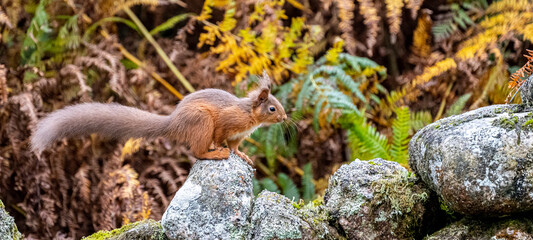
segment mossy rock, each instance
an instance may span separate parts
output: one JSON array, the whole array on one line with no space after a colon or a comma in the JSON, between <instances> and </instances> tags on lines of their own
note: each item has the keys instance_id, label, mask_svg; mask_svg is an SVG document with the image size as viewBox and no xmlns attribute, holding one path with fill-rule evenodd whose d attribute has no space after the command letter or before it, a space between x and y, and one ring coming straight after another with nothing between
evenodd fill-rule
<instances>
[{"instance_id":1,"label":"mossy rock","mask_svg":"<svg viewBox=\"0 0 533 240\"><path fill-rule=\"evenodd\" d=\"M264 189L258 196L254 203L250 219L251 223L251 229L248 238L254 240L287 239L303 239L303 232L310 227L307 223L297 216L297 210L293 205L292 201L286 197L277 193L270 192Z\"/></svg>"},{"instance_id":2,"label":"mossy rock","mask_svg":"<svg viewBox=\"0 0 533 240\"><path fill-rule=\"evenodd\" d=\"M346 235L347 239L412 239L418 236L425 210L425 204L429 196L429 191L422 185L416 183L416 178L405 169L397 163L380 159L375 159L371 161L354 160L351 164L344 165L330 178L324 201L332 220Z\"/></svg>"},{"instance_id":3,"label":"mossy rock","mask_svg":"<svg viewBox=\"0 0 533 240\"><path fill-rule=\"evenodd\" d=\"M12 217L5 211L5 207L2 201L0 199L0 240L17 240L22 239L22 235L18 230L13 217Z\"/></svg>"},{"instance_id":4,"label":"mossy rock","mask_svg":"<svg viewBox=\"0 0 533 240\"><path fill-rule=\"evenodd\" d=\"M346 239L344 236L340 235L336 228L335 228L329 224L331 218L321 198L319 198L304 205L299 207L297 211L298 216L309 225L309 230L304 233L304 238L313 239L338 240Z\"/></svg>"},{"instance_id":5,"label":"mossy rock","mask_svg":"<svg viewBox=\"0 0 533 240\"><path fill-rule=\"evenodd\" d=\"M474 240L497 239L521 239L519 240L533 239L533 220L526 218L509 218L498 220L480 220L465 218L457 222L453 223L423 239L426 240L450 240L463 239Z\"/></svg>"},{"instance_id":6,"label":"mossy rock","mask_svg":"<svg viewBox=\"0 0 533 240\"><path fill-rule=\"evenodd\" d=\"M450 209L457 213L473 216L484 216L495 217L529 211L533 210L533 163L533 108L525 105L493 105L443 119L427 126L416 133L411 140L409 146L409 164L411 168L428 186L432 190L436 192Z\"/></svg>"},{"instance_id":7,"label":"mossy rock","mask_svg":"<svg viewBox=\"0 0 533 240\"><path fill-rule=\"evenodd\" d=\"M133 240L131 239L140 240L166 240L168 239L164 233L160 223L156 221L150 219L147 220L131 223L124 226L120 228L109 231L100 231L91 235L87 237L83 238L83 240Z\"/></svg>"}]
</instances>

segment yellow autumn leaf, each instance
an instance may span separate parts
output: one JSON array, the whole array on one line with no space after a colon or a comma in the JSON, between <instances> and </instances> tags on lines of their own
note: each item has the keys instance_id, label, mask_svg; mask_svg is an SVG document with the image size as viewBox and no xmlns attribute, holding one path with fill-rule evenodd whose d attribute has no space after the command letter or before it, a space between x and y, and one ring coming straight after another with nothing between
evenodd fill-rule
<instances>
[{"instance_id":1,"label":"yellow autumn leaf","mask_svg":"<svg viewBox=\"0 0 533 240\"><path fill-rule=\"evenodd\" d=\"M138 151L139 147L140 147L140 143L142 140L142 138L138 138L134 139L135 138L130 138L125 144L123 148L122 147L121 159L123 159L128 155L130 155Z\"/></svg>"}]
</instances>

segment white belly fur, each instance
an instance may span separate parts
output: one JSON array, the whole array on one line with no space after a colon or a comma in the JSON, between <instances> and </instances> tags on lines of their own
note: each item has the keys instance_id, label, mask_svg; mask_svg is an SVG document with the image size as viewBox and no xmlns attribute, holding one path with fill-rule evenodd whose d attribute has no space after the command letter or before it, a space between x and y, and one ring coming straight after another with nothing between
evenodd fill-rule
<instances>
[{"instance_id":1,"label":"white belly fur","mask_svg":"<svg viewBox=\"0 0 533 240\"><path fill-rule=\"evenodd\" d=\"M243 132L238 133L233 135L229 137L228 136L228 140L234 140L247 137L251 135L257 128L261 127L261 124L258 125L253 127Z\"/></svg>"}]
</instances>

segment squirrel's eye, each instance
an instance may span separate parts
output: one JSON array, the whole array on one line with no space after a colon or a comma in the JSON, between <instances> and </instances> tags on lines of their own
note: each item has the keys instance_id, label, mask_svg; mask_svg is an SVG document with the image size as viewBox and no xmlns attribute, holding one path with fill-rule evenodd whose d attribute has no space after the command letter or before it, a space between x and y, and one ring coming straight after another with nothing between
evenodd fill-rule
<instances>
[{"instance_id":1,"label":"squirrel's eye","mask_svg":"<svg viewBox=\"0 0 533 240\"><path fill-rule=\"evenodd\" d=\"M269 111L273 112L277 110L276 109L275 107L271 107L270 106Z\"/></svg>"}]
</instances>

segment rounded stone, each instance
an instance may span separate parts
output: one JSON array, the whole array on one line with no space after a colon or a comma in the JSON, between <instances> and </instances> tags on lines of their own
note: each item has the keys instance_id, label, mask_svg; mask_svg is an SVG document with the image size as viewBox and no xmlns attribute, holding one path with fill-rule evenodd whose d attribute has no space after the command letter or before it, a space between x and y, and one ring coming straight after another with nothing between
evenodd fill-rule
<instances>
[{"instance_id":1,"label":"rounded stone","mask_svg":"<svg viewBox=\"0 0 533 240\"><path fill-rule=\"evenodd\" d=\"M253 170L246 162L232 153L228 160L198 160L194 165L184 185L178 190L164 214L161 221L161 225L169 239L241 239L247 236L249 228L248 217L251 211L253 196L252 185Z\"/></svg>"},{"instance_id":2,"label":"rounded stone","mask_svg":"<svg viewBox=\"0 0 533 240\"><path fill-rule=\"evenodd\" d=\"M259 195L254 203L254 204L251 216L251 230L248 239L256 240L283 239L303 239L305 229L309 229L309 225L297 216L297 209L293 206L291 201L286 196L264 190Z\"/></svg>"},{"instance_id":3,"label":"rounded stone","mask_svg":"<svg viewBox=\"0 0 533 240\"><path fill-rule=\"evenodd\" d=\"M418 234L425 210L425 203L429 196L429 190L416 183L416 179L405 168L394 162L378 159L363 161L357 159L349 164L342 166L329 180L329 184L324 199L325 205L332 219L346 235L347 239L414 239Z\"/></svg>"},{"instance_id":4,"label":"rounded stone","mask_svg":"<svg viewBox=\"0 0 533 240\"><path fill-rule=\"evenodd\" d=\"M465 218L442 229L423 239L426 240L448 240L465 239L474 240L497 239L508 239L533 240L533 220L526 218L517 218L515 219L511 218L494 221L489 220L471 219Z\"/></svg>"},{"instance_id":5,"label":"rounded stone","mask_svg":"<svg viewBox=\"0 0 533 240\"><path fill-rule=\"evenodd\" d=\"M416 133L411 140L409 146L409 165L422 180L441 197L444 203L453 211L468 215L497 216L533 210L533 112L524 105L493 105L440 120L427 126Z\"/></svg>"}]
</instances>

